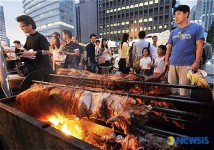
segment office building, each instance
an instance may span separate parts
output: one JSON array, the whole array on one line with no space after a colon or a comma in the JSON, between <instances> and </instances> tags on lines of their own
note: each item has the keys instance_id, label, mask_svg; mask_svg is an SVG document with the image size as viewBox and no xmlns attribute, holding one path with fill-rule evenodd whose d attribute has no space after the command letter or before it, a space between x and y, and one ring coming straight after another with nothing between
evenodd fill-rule
<instances>
[{"instance_id":1,"label":"office building","mask_svg":"<svg viewBox=\"0 0 214 150\"><path fill-rule=\"evenodd\" d=\"M172 15L173 17L172 11L174 6L176 2L175 0L137 0L98 0L98 29L100 37L104 37L116 41L121 41L122 33L129 33L131 39L135 39L138 38L138 32L143 30L149 33L158 33L167 30L171 29Z\"/></svg>"},{"instance_id":2,"label":"office building","mask_svg":"<svg viewBox=\"0 0 214 150\"><path fill-rule=\"evenodd\" d=\"M89 1L81 1L81 3L77 4L76 3L77 17L77 33L79 41L83 43L89 43L90 37L91 34L93 33L97 35L98 31L98 22L97 17L98 13L97 8L98 7L97 5L98 1L96 0L91 0Z\"/></svg>"},{"instance_id":3,"label":"office building","mask_svg":"<svg viewBox=\"0 0 214 150\"><path fill-rule=\"evenodd\" d=\"M204 23L204 30L207 31L208 31L211 25L214 21L214 1L212 0L203 0L203 6L202 4L203 12L203 16L202 18L204 19L202 19Z\"/></svg>"},{"instance_id":4,"label":"office building","mask_svg":"<svg viewBox=\"0 0 214 150\"><path fill-rule=\"evenodd\" d=\"M69 0L52 0L54 1L46 0L39 1L37 0L23 0L23 3L24 13L32 17L36 23L37 27L37 31L38 31L42 34L48 38L50 37L53 32L58 32L61 34L63 29L71 30L74 35L76 35L76 26L75 1Z\"/></svg>"},{"instance_id":5,"label":"office building","mask_svg":"<svg viewBox=\"0 0 214 150\"><path fill-rule=\"evenodd\" d=\"M8 46L10 46L10 42L6 34L5 21L4 15L4 11L3 6L0 6L0 39L5 42L6 42Z\"/></svg>"}]
</instances>

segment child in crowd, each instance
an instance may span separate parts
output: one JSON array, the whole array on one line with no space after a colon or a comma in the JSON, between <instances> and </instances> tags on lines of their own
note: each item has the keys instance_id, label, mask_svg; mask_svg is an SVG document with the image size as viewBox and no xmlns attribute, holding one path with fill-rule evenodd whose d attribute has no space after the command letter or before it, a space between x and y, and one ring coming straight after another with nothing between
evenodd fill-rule
<instances>
[{"instance_id":1,"label":"child in crowd","mask_svg":"<svg viewBox=\"0 0 214 150\"><path fill-rule=\"evenodd\" d=\"M140 63L141 73L146 76L148 76L152 75L151 70L151 66L152 62L150 56L149 58L150 53L149 49L146 47L145 47L142 52L143 58L140 59Z\"/></svg>"},{"instance_id":2,"label":"child in crowd","mask_svg":"<svg viewBox=\"0 0 214 150\"><path fill-rule=\"evenodd\" d=\"M164 71L165 67L165 59L166 49L167 49L165 45L160 45L159 47L158 45L157 54L158 52L158 57L156 57L154 63L153 68L154 66L154 71L153 76L154 76L158 75ZM161 79L162 82L164 79L164 75Z\"/></svg>"}]
</instances>

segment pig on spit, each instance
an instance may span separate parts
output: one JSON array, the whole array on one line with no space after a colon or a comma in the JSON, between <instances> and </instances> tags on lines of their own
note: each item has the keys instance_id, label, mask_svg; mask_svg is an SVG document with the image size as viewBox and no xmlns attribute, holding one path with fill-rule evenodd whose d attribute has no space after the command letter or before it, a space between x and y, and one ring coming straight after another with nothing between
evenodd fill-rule
<instances>
[{"instance_id":1,"label":"pig on spit","mask_svg":"<svg viewBox=\"0 0 214 150\"><path fill-rule=\"evenodd\" d=\"M16 100L20 105L21 110L34 117L39 118L39 117L56 113L60 113L65 116L69 117L69 115L75 115L80 118L86 117L89 118L93 118L104 121L115 125L119 128L124 130L125 134L129 132L129 126L133 117L142 118L146 123L147 119L147 115L153 107L144 105L140 106L136 105L136 101L132 98L126 96L122 96L109 93L94 92L78 89L63 87L59 87L47 85L37 84L33 84L30 88L23 92L19 94L16 98Z\"/></svg>"}]
</instances>

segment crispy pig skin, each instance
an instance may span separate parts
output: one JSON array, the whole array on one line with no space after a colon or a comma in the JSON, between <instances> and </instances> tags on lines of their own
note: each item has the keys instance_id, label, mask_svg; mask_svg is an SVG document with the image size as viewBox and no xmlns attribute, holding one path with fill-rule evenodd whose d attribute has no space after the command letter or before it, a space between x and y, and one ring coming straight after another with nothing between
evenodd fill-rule
<instances>
[{"instance_id":1,"label":"crispy pig skin","mask_svg":"<svg viewBox=\"0 0 214 150\"><path fill-rule=\"evenodd\" d=\"M64 75L71 76L69 75L80 77L84 77L97 79L101 79L116 80L141 80L145 78L142 76L141 76L134 74L122 75L124 74L116 75L117 74L113 75L111 74L107 75L92 73L88 71L84 70L80 71L75 69L69 69L61 68L57 70L57 75Z\"/></svg>"},{"instance_id":2,"label":"crispy pig skin","mask_svg":"<svg viewBox=\"0 0 214 150\"><path fill-rule=\"evenodd\" d=\"M38 117L42 115L45 115L52 114L55 112L63 113L64 114L69 113L71 104L72 93L75 92L71 89L67 88L58 88L50 86L41 85L37 84L33 84L29 89L17 95L16 100L20 105L21 106L21 110L34 117Z\"/></svg>"},{"instance_id":3,"label":"crispy pig skin","mask_svg":"<svg viewBox=\"0 0 214 150\"><path fill-rule=\"evenodd\" d=\"M124 130L125 133L128 133L128 127L131 123L131 118L138 117L146 121L146 115L151 111L151 106L142 105L140 106L136 105L136 101L132 98L125 96L116 95L108 93L104 93L92 92L84 90L79 89L75 89L64 87L58 87L46 85L34 84L29 89L21 93L16 97L16 101L20 104L21 110L30 115L34 117L39 118L42 116L46 116L56 114L54 113L59 113L66 116L75 115L80 118L84 117L93 118L104 121L108 123L114 124L118 127Z\"/></svg>"}]
</instances>

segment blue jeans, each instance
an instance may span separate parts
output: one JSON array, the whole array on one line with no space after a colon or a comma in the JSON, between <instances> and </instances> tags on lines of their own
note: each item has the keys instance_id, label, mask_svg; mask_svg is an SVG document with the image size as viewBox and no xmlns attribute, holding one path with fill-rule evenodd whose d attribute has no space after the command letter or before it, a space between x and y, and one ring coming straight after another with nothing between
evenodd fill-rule
<instances>
[{"instance_id":1,"label":"blue jeans","mask_svg":"<svg viewBox=\"0 0 214 150\"><path fill-rule=\"evenodd\" d=\"M87 70L91 72L96 73L97 63L93 61L90 61L90 65L88 65Z\"/></svg>"}]
</instances>

